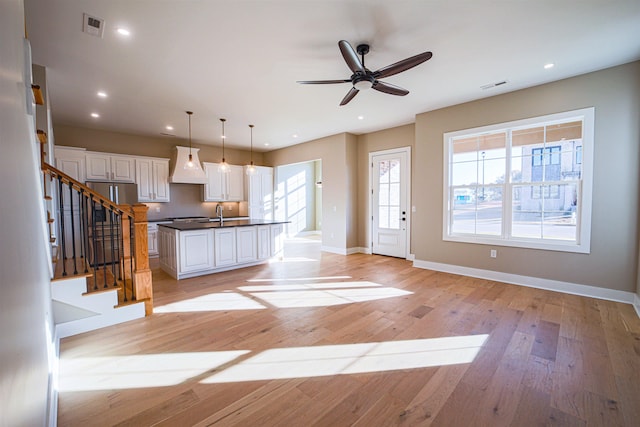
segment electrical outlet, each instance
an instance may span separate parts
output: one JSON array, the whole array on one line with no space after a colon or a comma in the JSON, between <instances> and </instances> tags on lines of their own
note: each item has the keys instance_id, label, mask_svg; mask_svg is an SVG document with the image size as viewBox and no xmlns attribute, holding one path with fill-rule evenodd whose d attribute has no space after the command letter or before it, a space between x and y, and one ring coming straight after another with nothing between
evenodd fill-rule
<instances>
[{"instance_id":1,"label":"electrical outlet","mask_svg":"<svg viewBox=\"0 0 640 427\"><path fill-rule=\"evenodd\" d=\"M490 257L492 258L496 258L497 256L497 250L493 249L490 252Z\"/></svg>"},{"instance_id":2,"label":"electrical outlet","mask_svg":"<svg viewBox=\"0 0 640 427\"><path fill-rule=\"evenodd\" d=\"M155 210L155 212L159 213L160 211L160 207L156 207Z\"/></svg>"}]
</instances>

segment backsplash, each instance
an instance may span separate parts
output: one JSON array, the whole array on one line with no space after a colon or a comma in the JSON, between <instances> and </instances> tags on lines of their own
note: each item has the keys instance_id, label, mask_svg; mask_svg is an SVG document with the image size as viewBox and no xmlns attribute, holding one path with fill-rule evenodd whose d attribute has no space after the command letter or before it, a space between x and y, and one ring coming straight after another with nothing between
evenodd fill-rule
<instances>
[{"instance_id":1,"label":"backsplash","mask_svg":"<svg viewBox=\"0 0 640 427\"><path fill-rule=\"evenodd\" d=\"M202 197L203 185L193 184L170 184L170 202L166 203L144 203L149 207L148 214L148 220L154 220L172 217L200 216L209 217L216 217L215 211L216 205L220 202L203 202ZM222 202L225 217L233 217L240 216L241 206L245 202Z\"/></svg>"}]
</instances>

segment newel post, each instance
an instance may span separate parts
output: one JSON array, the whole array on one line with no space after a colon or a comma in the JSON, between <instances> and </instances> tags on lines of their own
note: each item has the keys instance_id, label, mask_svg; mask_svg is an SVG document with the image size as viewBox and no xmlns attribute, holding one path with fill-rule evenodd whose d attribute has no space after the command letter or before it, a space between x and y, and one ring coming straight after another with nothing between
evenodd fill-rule
<instances>
[{"instance_id":1,"label":"newel post","mask_svg":"<svg viewBox=\"0 0 640 427\"><path fill-rule=\"evenodd\" d=\"M134 278L135 294L137 300L145 299L145 314L150 316L153 312L153 298L152 273L149 267L147 219L147 213L148 207L143 204L136 204L131 207L131 211L134 215L133 219L134 223L134 257L135 263Z\"/></svg>"}]
</instances>

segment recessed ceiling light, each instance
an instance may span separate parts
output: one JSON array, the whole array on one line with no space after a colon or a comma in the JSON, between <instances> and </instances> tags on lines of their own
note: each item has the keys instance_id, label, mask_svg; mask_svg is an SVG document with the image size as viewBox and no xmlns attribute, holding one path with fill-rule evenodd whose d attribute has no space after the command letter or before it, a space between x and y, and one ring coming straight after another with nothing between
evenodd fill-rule
<instances>
[{"instance_id":1,"label":"recessed ceiling light","mask_svg":"<svg viewBox=\"0 0 640 427\"><path fill-rule=\"evenodd\" d=\"M118 34L125 36L130 36L130 31L124 28L118 28L117 31Z\"/></svg>"},{"instance_id":2,"label":"recessed ceiling light","mask_svg":"<svg viewBox=\"0 0 640 427\"><path fill-rule=\"evenodd\" d=\"M100 116L99 114L94 112L95 113L91 113L91 117L95 118L99 118Z\"/></svg>"},{"instance_id":3,"label":"recessed ceiling light","mask_svg":"<svg viewBox=\"0 0 640 427\"><path fill-rule=\"evenodd\" d=\"M168 124L165 128L167 129L165 130L174 130L173 126L169 125Z\"/></svg>"},{"instance_id":4,"label":"recessed ceiling light","mask_svg":"<svg viewBox=\"0 0 640 427\"><path fill-rule=\"evenodd\" d=\"M102 91L98 91L97 94L98 97L105 98L108 96L106 92Z\"/></svg>"},{"instance_id":5,"label":"recessed ceiling light","mask_svg":"<svg viewBox=\"0 0 640 427\"><path fill-rule=\"evenodd\" d=\"M552 63L548 63L544 65L544 69L550 69L554 67L556 65Z\"/></svg>"},{"instance_id":6,"label":"recessed ceiling light","mask_svg":"<svg viewBox=\"0 0 640 427\"><path fill-rule=\"evenodd\" d=\"M268 146L271 144L268 143L264 143L264 146Z\"/></svg>"},{"instance_id":7,"label":"recessed ceiling light","mask_svg":"<svg viewBox=\"0 0 640 427\"><path fill-rule=\"evenodd\" d=\"M294 138L298 138L298 134L293 134L292 137Z\"/></svg>"},{"instance_id":8,"label":"recessed ceiling light","mask_svg":"<svg viewBox=\"0 0 640 427\"><path fill-rule=\"evenodd\" d=\"M364 116L360 115L356 118L358 118L358 120L363 120L364 118Z\"/></svg>"}]
</instances>

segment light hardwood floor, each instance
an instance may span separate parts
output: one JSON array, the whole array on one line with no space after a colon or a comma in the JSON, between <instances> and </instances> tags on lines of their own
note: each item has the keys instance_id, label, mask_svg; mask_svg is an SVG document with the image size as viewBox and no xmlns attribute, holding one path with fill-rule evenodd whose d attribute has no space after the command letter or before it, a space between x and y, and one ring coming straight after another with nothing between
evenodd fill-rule
<instances>
[{"instance_id":1,"label":"light hardwood floor","mask_svg":"<svg viewBox=\"0 0 640 427\"><path fill-rule=\"evenodd\" d=\"M343 256L319 252L318 242L301 241L287 248L284 261L176 282L154 267L154 293L156 312L153 316L62 340L60 365L59 426L395 426L543 426L640 426L640 322L633 308L628 305L413 268L409 261L361 254Z\"/></svg>"}]
</instances>

